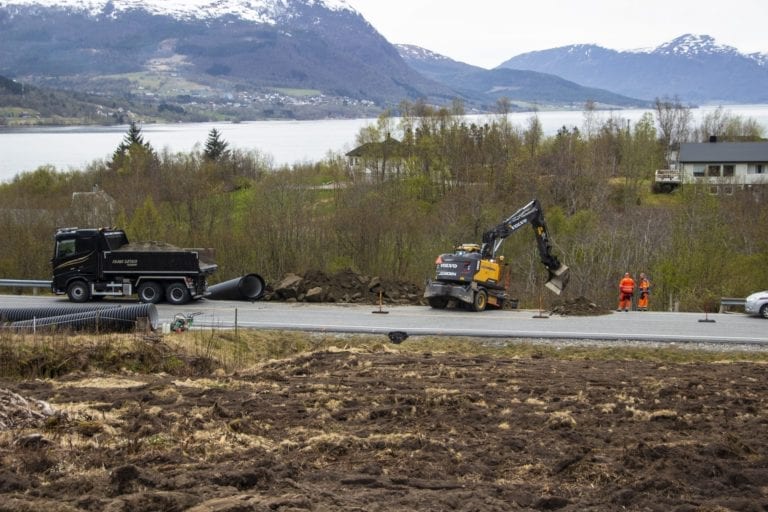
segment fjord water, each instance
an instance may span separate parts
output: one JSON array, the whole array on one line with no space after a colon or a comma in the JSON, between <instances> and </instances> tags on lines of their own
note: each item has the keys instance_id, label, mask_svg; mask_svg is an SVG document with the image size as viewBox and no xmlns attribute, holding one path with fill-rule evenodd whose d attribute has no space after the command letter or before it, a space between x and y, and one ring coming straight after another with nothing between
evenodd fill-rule
<instances>
[{"instance_id":1,"label":"fjord water","mask_svg":"<svg viewBox=\"0 0 768 512\"><path fill-rule=\"evenodd\" d=\"M280 120L236 123L216 123L148 124L142 126L143 137L159 152L189 152L203 147L211 129L216 128L231 148L247 151L255 150L271 158L275 166L321 161L331 153L343 154L355 147L355 139L361 128L376 123L376 119L353 119L347 120L286 121ZM10 181L16 174L32 171L41 166L50 165L59 171L82 170L93 161L109 159L127 132L127 126L96 127L82 126L78 127L55 127L0 130L0 182ZM545 135L552 135L563 126L582 128L585 119L583 111L547 111L536 113ZM724 107L724 111L757 121L768 132L768 105L731 105ZM634 123L651 110L596 111L594 114L598 122L611 116ZM534 112L510 114L509 118L514 125L525 128ZM712 106L692 110L695 123L718 107ZM467 116L467 123L483 123L494 117L489 115Z\"/></svg>"}]
</instances>

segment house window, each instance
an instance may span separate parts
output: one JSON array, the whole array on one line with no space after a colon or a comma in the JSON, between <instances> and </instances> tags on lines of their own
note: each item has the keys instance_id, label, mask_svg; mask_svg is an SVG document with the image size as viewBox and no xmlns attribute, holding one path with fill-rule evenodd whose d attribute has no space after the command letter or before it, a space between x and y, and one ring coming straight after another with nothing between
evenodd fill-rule
<instances>
[{"instance_id":1,"label":"house window","mask_svg":"<svg viewBox=\"0 0 768 512\"><path fill-rule=\"evenodd\" d=\"M705 175L705 170L704 166L699 165L695 165L693 169L693 176L696 177L704 177Z\"/></svg>"},{"instance_id":2,"label":"house window","mask_svg":"<svg viewBox=\"0 0 768 512\"><path fill-rule=\"evenodd\" d=\"M763 174L764 170L764 168L763 164L757 164L756 167L756 174Z\"/></svg>"},{"instance_id":3,"label":"house window","mask_svg":"<svg viewBox=\"0 0 768 512\"><path fill-rule=\"evenodd\" d=\"M733 165L724 165L723 168L723 176L726 177L733 177L734 175L735 170L735 166Z\"/></svg>"},{"instance_id":4,"label":"house window","mask_svg":"<svg viewBox=\"0 0 768 512\"><path fill-rule=\"evenodd\" d=\"M720 177L720 166L718 165L710 165L708 166L707 167L707 176L710 177Z\"/></svg>"}]
</instances>

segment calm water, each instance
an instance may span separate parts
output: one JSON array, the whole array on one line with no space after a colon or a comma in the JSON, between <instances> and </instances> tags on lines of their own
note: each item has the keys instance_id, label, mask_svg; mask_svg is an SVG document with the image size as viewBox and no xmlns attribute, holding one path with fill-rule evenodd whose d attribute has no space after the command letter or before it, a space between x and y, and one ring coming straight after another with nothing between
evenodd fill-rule
<instances>
[{"instance_id":1,"label":"calm water","mask_svg":"<svg viewBox=\"0 0 768 512\"><path fill-rule=\"evenodd\" d=\"M355 138L362 127L376 123L371 119L350 120L288 121L263 121L234 124L218 123L196 123L141 126L144 138L158 151L187 152L203 146L211 129L217 128L231 147L247 151L256 150L271 157L276 165L320 161L330 153L345 153L355 147ZM95 160L108 159L122 140L127 130L126 126L103 127L35 128L0 132L0 181L8 181L21 172L31 171L43 165L51 165L60 170L81 169ZM551 111L537 114L546 135L552 135L562 126L581 127L585 118L582 111ZM768 131L768 105L739 105L725 107L726 111L744 118L753 118ZM598 119L606 119L611 115L635 122L648 110L624 110L596 113ZM510 114L511 122L525 128L532 113ZM693 111L696 121L717 107L705 107ZM489 116L468 116L470 122L483 122Z\"/></svg>"}]
</instances>

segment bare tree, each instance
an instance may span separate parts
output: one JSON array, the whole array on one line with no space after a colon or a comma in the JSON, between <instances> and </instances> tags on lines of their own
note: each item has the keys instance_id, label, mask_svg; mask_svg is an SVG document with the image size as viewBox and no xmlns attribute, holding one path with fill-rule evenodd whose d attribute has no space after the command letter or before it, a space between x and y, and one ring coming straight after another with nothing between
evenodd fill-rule
<instances>
[{"instance_id":1,"label":"bare tree","mask_svg":"<svg viewBox=\"0 0 768 512\"><path fill-rule=\"evenodd\" d=\"M654 106L656 114L656 120L659 127L659 136L665 150L665 158L669 163L671 153L681 142L685 142L690 138L692 115L689 107L683 106L679 98L676 96L672 99L664 99L656 98Z\"/></svg>"}]
</instances>

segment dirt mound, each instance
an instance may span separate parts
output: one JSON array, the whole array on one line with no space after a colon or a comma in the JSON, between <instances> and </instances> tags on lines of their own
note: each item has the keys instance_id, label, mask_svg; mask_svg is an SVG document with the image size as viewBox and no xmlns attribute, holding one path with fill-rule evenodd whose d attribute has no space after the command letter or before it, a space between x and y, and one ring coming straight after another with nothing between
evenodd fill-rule
<instances>
[{"instance_id":1,"label":"dirt mound","mask_svg":"<svg viewBox=\"0 0 768 512\"><path fill-rule=\"evenodd\" d=\"M567 300L556 303L552 306L551 314L555 314L565 316L592 316L609 314L611 311L598 305L592 301L582 296L574 299Z\"/></svg>"},{"instance_id":2,"label":"dirt mound","mask_svg":"<svg viewBox=\"0 0 768 512\"><path fill-rule=\"evenodd\" d=\"M270 361L236 374L216 377L179 379L165 375L73 375L64 379L8 383L7 388L68 409L71 415L46 422L44 430L12 429L0 435L0 512L25 510L67 512L150 510L213 512L312 511L552 511L745 511L768 510L767 439L764 435L768 388L763 364L660 363L625 360L555 360L544 357L512 358L432 352L410 354L393 350L335 350Z\"/></svg>"},{"instance_id":3,"label":"dirt mound","mask_svg":"<svg viewBox=\"0 0 768 512\"><path fill-rule=\"evenodd\" d=\"M358 273L349 268L332 274L319 270L310 270L303 274L288 273L272 287L268 287L263 300L271 300L297 302L334 302L376 304L381 299L385 303L410 304L423 304L423 286L405 281L384 279L377 276L373 277Z\"/></svg>"}]
</instances>

